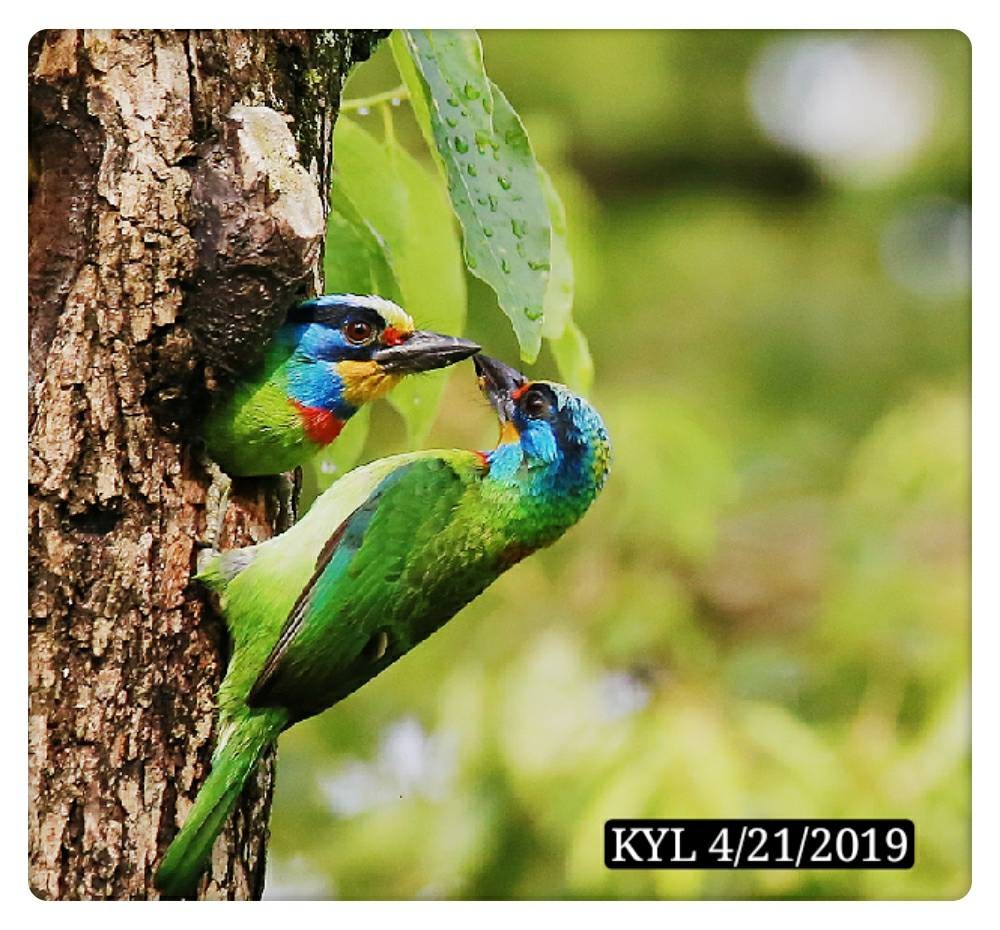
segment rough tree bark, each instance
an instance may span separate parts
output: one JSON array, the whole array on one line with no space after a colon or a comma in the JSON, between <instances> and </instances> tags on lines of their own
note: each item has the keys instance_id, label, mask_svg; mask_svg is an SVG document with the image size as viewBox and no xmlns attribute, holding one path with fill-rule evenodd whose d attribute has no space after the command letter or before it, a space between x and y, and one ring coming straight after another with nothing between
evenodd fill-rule
<instances>
[{"instance_id":1,"label":"rough tree bark","mask_svg":"<svg viewBox=\"0 0 1000 930\"><path fill-rule=\"evenodd\" d=\"M198 539L207 533L209 478L191 442L199 412L230 375L250 367L291 301L319 290L323 230L331 162L331 136L342 83L352 61L368 56L374 34L351 32L54 32L36 34L29 47L31 193L29 211L29 614L29 876L35 895L56 899L154 897L151 875L205 776L213 739L213 696L225 666L225 631L190 580ZM261 894L274 760L266 760L217 843L203 897L247 899ZM234 489L220 541L228 547L268 538L283 520L273 482L243 482Z\"/></svg>"}]
</instances>

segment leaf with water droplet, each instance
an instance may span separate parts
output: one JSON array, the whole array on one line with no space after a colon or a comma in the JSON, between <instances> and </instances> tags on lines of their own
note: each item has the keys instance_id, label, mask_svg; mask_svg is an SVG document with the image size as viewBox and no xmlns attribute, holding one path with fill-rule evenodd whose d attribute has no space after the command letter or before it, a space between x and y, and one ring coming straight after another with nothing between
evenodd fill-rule
<instances>
[{"instance_id":1,"label":"leaf with water droplet","mask_svg":"<svg viewBox=\"0 0 1000 930\"><path fill-rule=\"evenodd\" d=\"M458 123L457 119L451 116L447 115L446 114L445 119L446 123L452 128L456 127Z\"/></svg>"},{"instance_id":2,"label":"leaf with water droplet","mask_svg":"<svg viewBox=\"0 0 1000 930\"><path fill-rule=\"evenodd\" d=\"M441 168L453 186L452 203L464 235L464 252L469 270L490 285L513 326L525 361L533 361L540 347L550 247L549 219L536 164L523 124L500 90L486 77L479 40L474 32L409 30L395 32L389 41L410 94L421 131L437 154ZM480 100L484 105L464 107L463 137L469 144L469 152L458 153L446 117L452 100ZM524 312L524 307L535 308L529 318Z\"/></svg>"},{"instance_id":3,"label":"leaf with water droplet","mask_svg":"<svg viewBox=\"0 0 1000 930\"><path fill-rule=\"evenodd\" d=\"M444 96L457 99L468 81L481 82L483 112L495 111L493 120L484 120L477 107L462 108L463 117L469 120L469 137L476 139L476 149L490 135L491 169L483 170L487 154L470 155L480 168L468 193L480 223L487 207L491 216L510 222L509 233L505 224L496 224L497 234L490 237L468 225L473 217L463 215L464 208L459 202L458 165L450 167L443 152L440 161L453 190L455 209L465 233L467 266L495 289L503 309L511 319L527 360L531 357L531 347L537 330L549 341L563 381L585 390L593 371L586 339L572 319L573 273L566 237L565 210L548 177L534 162L526 132L501 92L489 83L481 66L481 53L473 33L438 33L432 37L447 44L461 62L448 62L448 79L437 73ZM420 56L406 34L395 32L389 42L410 93L416 119L430 146L441 150L435 132L448 134L440 115L449 112L446 103L433 108L433 65L414 66ZM546 208L541 227L535 226L533 178L522 184L522 169L526 161L535 167ZM526 269L546 282L542 300L527 296L520 273ZM509 192L499 188L493 179L499 174L513 182ZM520 258L506 275L501 261L516 254ZM528 220L525 237L517 236L515 220ZM542 313L536 320L529 320L526 308L536 317L540 305Z\"/></svg>"},{"instance_id":4,"label":"leaf with water droplet","mask_svg":"<svg viewBox=\"0 0 1000 930\"><path fill-rule=\"evenodd\" d=\"M463 154L469 152L469 145L467 141L460 136L455 136L453 141L456 151Z\"/></svg>"}]
</instances>

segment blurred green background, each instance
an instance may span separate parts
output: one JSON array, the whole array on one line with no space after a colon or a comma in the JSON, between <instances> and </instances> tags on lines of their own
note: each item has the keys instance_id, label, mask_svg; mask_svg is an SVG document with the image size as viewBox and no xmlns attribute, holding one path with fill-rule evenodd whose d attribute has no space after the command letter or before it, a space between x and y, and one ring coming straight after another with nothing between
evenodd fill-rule
<instances>
[{"instance_id":1,"label":"blurred green background","mask_svg":"<svg viewBox=\"0 0 1000 930\"><path fill-rule=\"evenodd\" d=\"M335 709L296 727L281 740L267 891L269 898L955 898L970 882L969 607L969 376L970 46L961 33L575 32L481 32L488 71L519 111L566 204L577 277L576 318L589 339L597 371L592 398L607 420L616 454L612 477L591 513L556 546L520 564L423 646ZM602 824L610 817L906 817L916 821L917 864L911 871L720 871L608 872L602 864ZM464 365L452 375L428 446L490 448L497 428ZM516 343L489 290L470 278L468 333L501 358L517 361ZM363 460L406 449L405 430L384 402L375 409ZM386 45L353 75L344 96L359 98L399 83ZM394 118L397 136L430 163L404 103ZM531 374L556 374L545 353Z\"/></svg>"}]
</instances>

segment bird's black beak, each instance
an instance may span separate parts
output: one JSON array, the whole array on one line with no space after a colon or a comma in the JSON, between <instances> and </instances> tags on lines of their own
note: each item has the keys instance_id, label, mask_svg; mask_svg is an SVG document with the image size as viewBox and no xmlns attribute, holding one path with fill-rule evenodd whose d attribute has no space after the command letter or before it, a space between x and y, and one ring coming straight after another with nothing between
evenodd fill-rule
<instances>
[{"instance_id":1,"label":"bird's black beak","mask_svg":"<svg viewBox=\"0 0 1000 930\"><path fill-rule=\"evenodd\" d=\"M467 358L480 351L480 346L472 341L428 331L417 330L397 345L377 349L370 357L386 371L396 374L408 374L428 371L449 366Z\"/></svg>"},{"instance_id":2,"label":"bird's black beak","mask_svg":"<svg viewBox=\"0 0 1000 930\"><path fill-rule=\"evenodd\" d=\"M473 361L478 378L480 390L489 401L495 410L502 425L510 422L513 416L514 408L513 392L528 382L525 376L515 369L494 358L480 354L475 357Z\"/></svg>"}]
</instances>

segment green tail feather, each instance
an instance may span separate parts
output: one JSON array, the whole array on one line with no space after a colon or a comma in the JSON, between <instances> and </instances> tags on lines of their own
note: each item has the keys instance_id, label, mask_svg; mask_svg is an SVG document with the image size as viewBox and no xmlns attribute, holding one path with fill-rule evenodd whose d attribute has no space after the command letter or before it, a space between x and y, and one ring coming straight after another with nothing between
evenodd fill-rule
<instances>
[{"instance_id":1,"label":"green tail feather","mask_svg":"<svg viewBox=\"0 0 1000 930\"><path fill-rule=\"evenodd\" d=\"M170 844L155 876L155 883L163 898L193 897L217 836L221 830L247 779L265 748L277 737L285 722L285 712L277 711L253 715L231 724L232 729L216 750L212 762L212 770L196 799L181 830Z\"/></svg>"}]
</instances>

